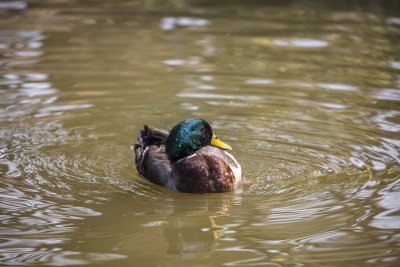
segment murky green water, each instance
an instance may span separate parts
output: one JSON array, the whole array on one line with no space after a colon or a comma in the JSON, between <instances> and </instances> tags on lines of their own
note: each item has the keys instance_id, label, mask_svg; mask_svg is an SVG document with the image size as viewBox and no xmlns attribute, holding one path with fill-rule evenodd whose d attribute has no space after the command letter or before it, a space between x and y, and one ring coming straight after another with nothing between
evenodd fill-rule
<instances>
[{"instance_id":1,"label":"murky green water","mask_svg":"<svg viewBox=\"0 0 400 267\"><path fill-rule=\"evenodd\" d=\"M0 266L53 266L57 265L132 266L399 266L400 258L400 4L396 1L185 1L181 0L159 1L0 1ZM233 192L225 194L193 195L175 193L148 183L137 174L130 148L144 123L168 129L181 120L190 117L201 117L209 121L219 136L234 148L233 153L242 165L244 177L251 183Z\"/></svg>"}]
</instances>

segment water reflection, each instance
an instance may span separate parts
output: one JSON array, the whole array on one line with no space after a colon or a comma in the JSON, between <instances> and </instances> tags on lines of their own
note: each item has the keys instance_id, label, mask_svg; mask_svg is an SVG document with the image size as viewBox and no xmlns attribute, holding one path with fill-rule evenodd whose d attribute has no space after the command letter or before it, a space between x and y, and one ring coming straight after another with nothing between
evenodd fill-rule
<instances>
[{"instance_id":1,"label":"water reflection","mask_svg":"<svg viewBox=\"0 0 400 267\"><path fill-rule=\"evenodd\" d=\"M220 238L221 232L227 231L229 227L220 226L217 223L219 217L227 215L233 203L234 195L224 195L222 198L210 196L195 202L193 200L188 203L180 203L174 206L174 211L172 216L168 217L168 224L164 229L164 234L168 244L167 254L177 254L184 258L192 258L202 256L211 251L215 244L214 241ZM188 204L191 204L189 209Z\"/></svg>"},{"instance_id":2,"label":"water reflection","mask_svg":"<svg viewBox=\"0 0 400 267\"><path fill-rule=\"evenodd\" d=\"M149 254L153 250L146 246L141 248L136 242L136 239L141 239L146 243L154 238L154 233L162 232L163 238L158 238L157 246L159 250L164 250L166 254L176 255L180 258L185 259L189 259L202 258L212 251L215 246L217 240L223 237L226 233L230 232L230 226L218 224L221 218L228 216L234 203L240 201L238 197L231 193L226 194L209 195L202 195L194 197L190 195L172 194L165 200L170 208L151 212L156 214L160 213L161 216L150 216L161 218L163 220L153 220L147 221L147 211L142 212L136 211L132 217L132 222L140 223L140 227L145 227L144 234L138 233L139 237L132 240L127 240L118 244L118 250L127 254L138 253ZM155 209L153 205L145 205L145 208ZM159 198L164 197L160 194Z\"/></svg>"},{"instance_id":3,"label":"water reflection","mask_svg":"<svg viewBox=\"0 0 400 267\"><path fill-rule=\"evenodd\" d=\"M309 266L329 264L333 266L378 264L384 266L395 266L399 261L399 183L400 179L399 100L398 16L395 12L397 5L389 9L379 1L369 6L355 0L341 5L308 1L282 1L273 4L262 1L199 2L163 1L79 1L24 1L1 2L0 59L0 265L86 265L141 266L242 265ZM248 184L229 194L205 195L187 195L170 192L149 183L137 175L129 147L144 123L167 129L186 117L204 117L233 148L233 152L242 164Z\"/></svg>"}]
</instances>

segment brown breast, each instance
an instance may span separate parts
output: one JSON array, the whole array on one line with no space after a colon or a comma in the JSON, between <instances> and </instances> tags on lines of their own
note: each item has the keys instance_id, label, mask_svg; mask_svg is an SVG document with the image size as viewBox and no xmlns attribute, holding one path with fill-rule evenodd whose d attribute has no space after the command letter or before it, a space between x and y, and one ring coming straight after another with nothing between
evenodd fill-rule
<instances>
[{"instance_id":1,"label":"brown breast","mask_svg":"<svg viewBox=\"0 0 400 267\"><path fill-rule=\"evenodd\" d=\"M235 180L234 175L230 167L219 157L203 154L196 154L173 163L173 171L176 178L176 186L178 191L190 193L210 193L227 192L234 189Z\"/></svg>"}]
</instances>

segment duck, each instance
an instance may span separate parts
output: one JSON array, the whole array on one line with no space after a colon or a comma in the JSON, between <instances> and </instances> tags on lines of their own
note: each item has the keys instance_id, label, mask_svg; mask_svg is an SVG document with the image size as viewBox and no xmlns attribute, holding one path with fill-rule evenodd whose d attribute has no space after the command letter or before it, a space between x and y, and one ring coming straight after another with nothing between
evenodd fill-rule
<instances>
[{"instance_id":1,"label":"duck","mask_svg":"<svg viewBox=\"0 0 400 267\"><path fill-rule=\"evenodd\" d=\"M138 173L146 179L153 183L169 189L169 190L187 193L219 193L232 191L238 185L241 180L241 167L237 160L227 151L233 150L230 146L218 138L214 133L209 123L200 118L190 118L182 121L175 125L170 132L166 130L146 125L144 125L144 129L140 131L136 144L131 147L135 155L135 163Z\"/></svg>"}]
</instances>

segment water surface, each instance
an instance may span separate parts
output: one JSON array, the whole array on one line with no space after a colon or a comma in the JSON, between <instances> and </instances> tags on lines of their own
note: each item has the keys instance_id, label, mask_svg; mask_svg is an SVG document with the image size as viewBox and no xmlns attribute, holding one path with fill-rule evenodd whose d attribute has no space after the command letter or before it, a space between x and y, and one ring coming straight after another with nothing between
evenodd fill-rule
<instances>
[{"instance_id":1,"label":"water surface","mask_svg":"<svg viewBox=\"0 0 400 267\"><path fill-rule=\"evenodd\" d=\"M331 3L316 1L75 1L32 1L0 1L0 264L6 266L276 266L399 266L400 260L400 6L396 1L342 1ZM232 153L242 165L243 176L249 183L230 193L194 195L171 192L147 182L137 174L130 148L144 124L170 129L178 122L189 117L205 118L221 138L233 147Z\"/></svg>"}]
</instances>

